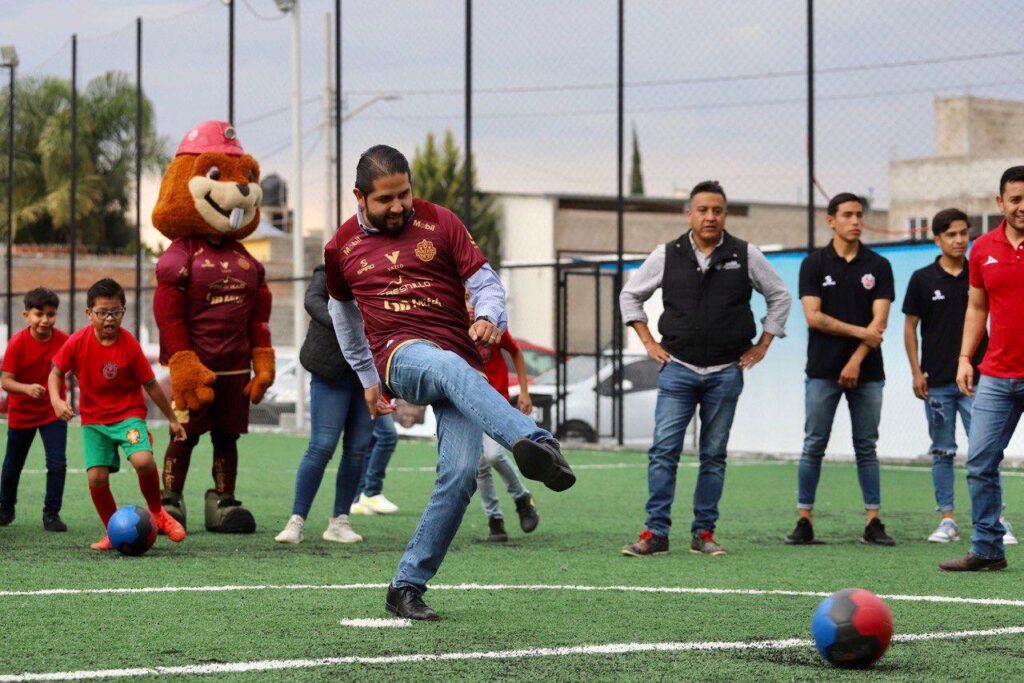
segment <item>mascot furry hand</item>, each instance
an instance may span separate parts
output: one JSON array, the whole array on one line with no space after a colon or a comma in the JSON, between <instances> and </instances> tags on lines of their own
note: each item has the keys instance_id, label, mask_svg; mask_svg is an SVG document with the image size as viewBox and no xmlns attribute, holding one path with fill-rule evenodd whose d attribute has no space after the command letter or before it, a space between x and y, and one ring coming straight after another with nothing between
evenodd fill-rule
<instances>
[{"instance_id":1,"label":"mascot furry hand","mask_svg":"<svg viewBox=\"0 0 1024 683\"><path fill-rule=\"evenodd\" d=\"M187 132L164 176L152 217L154 227L173 241L158 260L154 312L160 335L161 362L169 366L173 407L189 435L189 440L169 446L164 465L165 508L183 522L185 515L181 494L192 449L201 435L209 430L213 442L215 488L207 494L207 528L216 531L252 531L256 524L233 496L237 472L237 435L247 432L249 402L258 403L274 380L275 364L269 325L271 299L263 267L239 242L256 229L260 216L259 164L241 148L232 125L222 121L207 121ZM249 517L239 523L238 508Z\"/></svg>"}]
</instances>

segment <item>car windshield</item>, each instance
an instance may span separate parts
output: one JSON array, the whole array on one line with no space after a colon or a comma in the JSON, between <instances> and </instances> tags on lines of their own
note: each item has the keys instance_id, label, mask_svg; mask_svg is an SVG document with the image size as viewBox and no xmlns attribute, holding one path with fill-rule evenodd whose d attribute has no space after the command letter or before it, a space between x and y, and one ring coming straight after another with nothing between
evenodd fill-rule
<instances>
[{"instance_id":1,"label":"car windshield","mask_svg":"<svg viewBox=\"0 0 1024 683\"><path fill-rule=\"evenodd\" d=\"M594 375L595 365L595 358L591 356L576 356L566 361L566 384L571 385L582 381ZM553 366L548 370L537 376L535 380L536 384L555 384L557 367ZM611 358L606 356L601 358L601 368L605 367L611 363Z\"/></svg>"}]
</instances>

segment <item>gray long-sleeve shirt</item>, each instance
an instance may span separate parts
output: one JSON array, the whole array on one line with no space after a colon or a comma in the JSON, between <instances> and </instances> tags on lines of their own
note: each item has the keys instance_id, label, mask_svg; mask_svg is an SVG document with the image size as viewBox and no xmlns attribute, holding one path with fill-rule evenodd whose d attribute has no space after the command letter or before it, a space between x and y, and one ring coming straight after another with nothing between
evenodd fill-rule
<instances>
[{"instance_id":1,"label":"gray long-sleeve shirt","mask_svg":"<svg viewBox=\"0 0 1024 683\"><path fill-rule=\"evenodd\" d=\"M784 282L757 247L748 243L748 272L752 287L764 296L767 306L767 312L761 323L764 331L776 337L785 337L785 325L791 306L791 297ZM657 246L630 279L621 292L619 303L624 323L629 324L639 321L646 324L649 320L642 306L662 284L665 266L665 244ZM690 242L702 270L706 269L709 257L694 245L691 237ZM727 365L703 370L718 370Z\"/></svg>"}]
</instances>

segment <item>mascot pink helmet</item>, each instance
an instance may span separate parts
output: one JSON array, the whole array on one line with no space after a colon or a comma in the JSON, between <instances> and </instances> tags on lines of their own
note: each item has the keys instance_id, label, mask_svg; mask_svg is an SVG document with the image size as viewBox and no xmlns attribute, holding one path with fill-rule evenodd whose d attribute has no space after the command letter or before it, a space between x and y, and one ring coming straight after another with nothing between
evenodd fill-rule
<instances>
[{"instance_id":1,"label":"mascot pink helmet","mask_svg":"<svg viewBox=\"0 0 1024 683\"><path fill-rule=\"evenodd\" d=\"M201 154L207 152L221 153L231 156L241 156L245 153L239 142L234 128L229 122L216 120L212 120L201 123L189 130L183 138L176 152L176 156L187 154Z\"/></svg>"}]
</instances>

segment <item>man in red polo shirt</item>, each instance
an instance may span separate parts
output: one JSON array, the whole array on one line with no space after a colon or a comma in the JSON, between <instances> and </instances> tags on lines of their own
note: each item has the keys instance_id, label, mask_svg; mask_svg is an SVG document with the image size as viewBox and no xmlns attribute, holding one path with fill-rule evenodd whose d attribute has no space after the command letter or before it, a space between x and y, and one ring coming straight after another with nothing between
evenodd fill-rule
<instances>
[{"instance_id":1,"label":"man in red polo shirt","mask_svg":"<svg viewBox=\"0 0 1024 683\"><path fill-rule=\"evenodd\" d=\"M422 594L443 560L475 489L484 432L512 452L523 475L559 492L572 486L576 479L553 436L515 408L487 383L477 345L499 346L505 322L505 296L501 282L459 219L446 208L413 197L409 162L398 150L379 144L362 153L356 171L357 214L341 226L325 250L327 288L332 298L328 306L344 357L360 378L372 418L381 410L381 380L391 394L415 405L432 405L437 420L439 459L434 490L387 593L386 610L407 619L436 620L438 615L422 601ZM463 301L466 288L477 315L470 321Z\"/></svg>"},{"instance_id":2,"label":"man in red polo shirt","mask_svg":"<svg viewBox=\"0 0 1024 683\"><path fill-rule=\"evenodd\" d=\"M1024 165L1006 169L1001 178L997 205L1005 217L999 227L977 240L971 252L969 265L970 289L956 381L961 391L969 396L977 394L974 400L968 450L967 475L974 527L971 549L966 556L940 563L940 568L947 571L999 570L1006 568L1003 537L1006 530L1001 522L1002 496L999 465L1024 409L1024 346L1020 341L1024 335ZM986 320L989 324L989 344L979 369L981 376L976 385L971 360L986 328Z\"/></svg>"}]
</instances>

